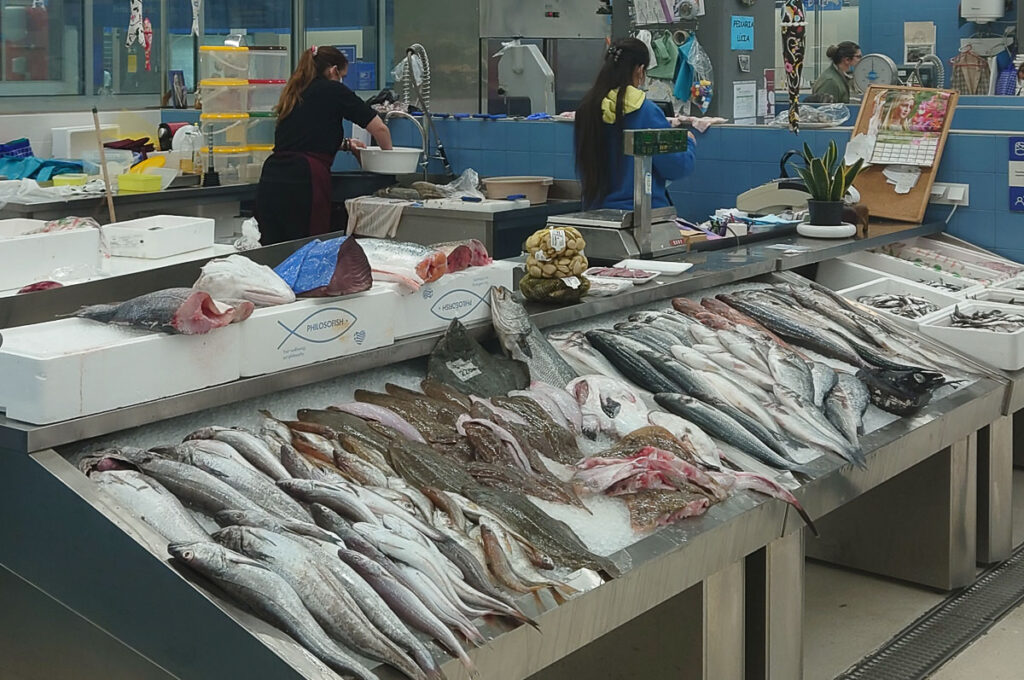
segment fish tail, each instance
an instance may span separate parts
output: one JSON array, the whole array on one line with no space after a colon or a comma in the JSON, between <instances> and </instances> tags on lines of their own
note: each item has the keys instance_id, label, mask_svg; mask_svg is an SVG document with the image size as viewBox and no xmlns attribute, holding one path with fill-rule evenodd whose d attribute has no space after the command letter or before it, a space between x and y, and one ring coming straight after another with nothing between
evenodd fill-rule
<instances>
[{"instance_id":1,"label":"fish tail","mask_svg":"<svg viewBox=\"0 0 1024 680\"><path fill-rule=\"evenodd\" d=\"M75 316L105 323L109 322L119 309L119 305L111 304L99 304L80 308L74 315Z\"/></svg>"},{"instance_id":2,"label":"fish tail","mask_svg":"<svg viewBox=\"0 0 1024 680\"><path fill-rule=\"evenodd\" d=\"M337 261L332 277L326 288L327 295L334 296L344 295L369 290L372 286L372 273L368 259L362 248L354 238L345 238L339 246Z\"/></svg>"}]
</instances>

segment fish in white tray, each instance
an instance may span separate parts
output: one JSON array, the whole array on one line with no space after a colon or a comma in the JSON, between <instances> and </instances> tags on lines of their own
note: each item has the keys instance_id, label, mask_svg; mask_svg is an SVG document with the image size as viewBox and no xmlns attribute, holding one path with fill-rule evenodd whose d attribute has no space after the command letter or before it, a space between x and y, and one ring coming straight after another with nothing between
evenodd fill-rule
<instances>
[{"instance_id":1,"label":"fish in white tray","mask_svg":"<svg viewBox=\"0 0 1024 680\"><path fill-rule=\"evenodd\" d=\"M102 492L117 501L133 516L149 525L170 542L211 540L208 534L175 496L155 480L139 472L131 470L94 471L89 478L99 487Z\"/></svg>"},{"instance_id":2,"label":"fish in white tray","mask_svg":"<svg viewBox=\"0 0 1024 680\"><path fill-rule=\"evenodd\" d=\"M202 267L200 278L192 285L194 289L207 292L216 299L246 300L259 307L287 304L296 301L295 293L283 279L269 267L261 265L242 255L231 255L227 257L212 260Z\"/></svg>"},{"instance_id":3,"label":"fish in white tray","mask_svg":"<svg viewBox=\"0 0 1024 680\"><path fill-rule=\"evenodd\" d=\"M448 271L445 253L424 245L387 239L361 238L357 241L367 256L374 280L397 282L413 291L417 290L424 284L436 281Z\"/></svg>"},{"instance_id":4,"label":"fish in white tray","mask_svg":"<svg viewBox=\"0 0 1024 680\"><path fill-rule=\"evenodd\" d=\"M211 580L227 593L250 608L262 618L277 626L293 637L303 647L338 673L364 680L378 680L375 674L337 645L311 615L294 589L288 582L262 562L247 557L214 542L175 543L168 546L168 552L175 560Z\"/></svg>"},{"instance_id":5,"label":"fish in white tray","mask_svg":"<svg viewBox=\"0 0 1024 680\"><path fill-rule=\"evenodd\" d=\"M540 381L556 387L563 387L579 375L558 353L539 331L522 305L514 299L511 291L501 286L492 288L490 294L493 325L503 348L510 358L524 362L529 367L531 380Z\"/></svg>"},{"instance_id":6,"label":"fish in white tray","mask_svg":"<svg viewBox=\"0 0 1024 680\"><path fill-rule=\"evenodd\" d=\"M187 288L170 288L149 293L120 303L94 305L81 308L75 315L81 317L105 323L173 334L201 334L247 319L255 307L251 302L243 301L233 306L216 301L208 293Z\"/></svg>"}]
</instances>

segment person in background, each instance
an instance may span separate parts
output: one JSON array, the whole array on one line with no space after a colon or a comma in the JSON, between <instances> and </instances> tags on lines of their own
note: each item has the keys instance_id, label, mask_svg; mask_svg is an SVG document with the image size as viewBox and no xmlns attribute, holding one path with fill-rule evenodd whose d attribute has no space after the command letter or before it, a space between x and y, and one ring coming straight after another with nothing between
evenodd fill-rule
<instances>
[{"instance_id":1,"label":"person in background","mask_svg":"<svg viewBox=\"0 0 1024 680\"><path fill-rule=\"evenodd\" d=\"M1015 91L1016 96L1024 96L1024 64L1017 68L1017 77Z\"/></svg>"},{"instance_id":2,"label":"person in background","mask_svg":"<svg viewBox=\"0 0 1024 680\"><path fill-rule=\"evenodd\" d=\"M849 103L853 92L852 70L859 62L862 56L861 49L855 42L845 41L827 48L826 55L831 59L832 64L824 70L812 86L812 93L807 101L820 102Z\"/></svg>"},{"instance_id":3,"label":"person in background","mask_svg":"<svg viewBox=\"0 0 1024 680\"><path fill-rule=\"evenodd\" d=\"M631 129L669 128L670 124L662 110L639 89L645 81L650 56L647 46L637 38L627 38L615 42L606 51L602 66L594 84L584 97L575 115L575 149L577 174L581 179L583 205L585 209L607 208L633 210L633 186L634 158L623 153L623 130ZM691 172L695 167L694 136L689 132L690 145L686 151L653 156L652 208L670 206L665 182L682 178Z\"/></svg>"},{"instance_id":4,"label":"person in background","mask_svg":"<svg viewBox=\"0 0 1024 680\"><path fill-rule=\"evenodd\" d=\"M352 152L357 158L363 143L344 138L343 120L347 119L367 130L383 149L392 149L390 131L376 113L341 81L347 71L348 61L343 53L331 46L313 47L302 53L297 67L283 90L276 111L278 116L274 151L264 164L257 192L255 215L261 232L261 244L267 245L330 232L331 166L338 150Z\"/></svg>"}]
</instances>

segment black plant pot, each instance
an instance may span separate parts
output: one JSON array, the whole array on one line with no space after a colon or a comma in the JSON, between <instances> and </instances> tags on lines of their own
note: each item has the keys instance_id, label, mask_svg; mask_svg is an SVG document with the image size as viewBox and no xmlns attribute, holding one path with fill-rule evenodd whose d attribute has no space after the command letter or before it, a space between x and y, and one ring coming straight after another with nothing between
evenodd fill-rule
<instances>
[{"instance_id":1,"label":"black plant pot","mask_svg":"<svg viewBox=\"0 0 1024 680\"><path fill-rule=\"evenodd\" d=\"M808 200L809 223L818 226L837 226L842 224L842 219L844 203L841 201L826 201Z\"/></svg>"}]
</instances>

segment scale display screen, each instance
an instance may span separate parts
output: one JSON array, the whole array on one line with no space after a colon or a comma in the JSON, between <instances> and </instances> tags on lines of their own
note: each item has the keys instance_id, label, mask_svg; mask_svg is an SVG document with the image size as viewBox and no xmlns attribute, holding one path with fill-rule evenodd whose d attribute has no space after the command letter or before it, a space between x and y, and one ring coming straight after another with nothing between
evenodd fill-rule
<instances>
[{"instance_id":1,"label":"scale display screen","mask_svg":"<svg viewBox=\"0 0 1024 680\"><path fill-rule=\"evenodd\" d=\"M624 131L625 154L636 156L650 156L685 151L688 147L688 130L684 128L666 129L630 130Z\"/></svg>"}]
</instances>

